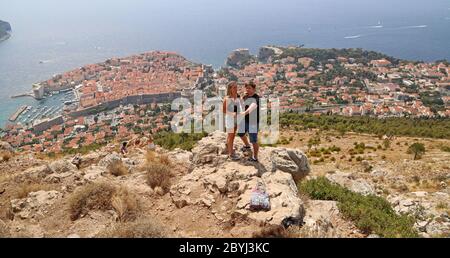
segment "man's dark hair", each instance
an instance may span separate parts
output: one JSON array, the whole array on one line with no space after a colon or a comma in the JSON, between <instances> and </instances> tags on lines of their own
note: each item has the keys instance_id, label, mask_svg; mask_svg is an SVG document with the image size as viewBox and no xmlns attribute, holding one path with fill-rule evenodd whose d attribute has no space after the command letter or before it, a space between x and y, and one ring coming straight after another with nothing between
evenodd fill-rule
<instances>
[{"instance_id":1,"label":"man's dark hair","mask_svg":"<svg viewBox=\"0 0 450 258\"><path fill-rule=\"evenodd\" d=\"M252 81L251 81L247 83L246 82L245 87L249 86L253 88L254 89L256 89L256 84Z\"/></svg>"}]
</instances>

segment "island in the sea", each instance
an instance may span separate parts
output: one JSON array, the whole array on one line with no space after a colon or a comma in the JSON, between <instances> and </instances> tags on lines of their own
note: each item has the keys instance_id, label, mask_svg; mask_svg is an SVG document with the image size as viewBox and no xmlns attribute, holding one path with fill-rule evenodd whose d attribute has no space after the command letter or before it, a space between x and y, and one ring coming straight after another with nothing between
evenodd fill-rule
<instances>
[{"instance_id":1,"label":"island in the sea","mask_svg":"<svg viewBox=\"0 0 450 258\"><path fill-rule=\"evenodd\" d=\"M0 42L5 40L9 38L11 34L12 29L10 24L7 22L0 20Z\"/></svg>"}]
</instances>

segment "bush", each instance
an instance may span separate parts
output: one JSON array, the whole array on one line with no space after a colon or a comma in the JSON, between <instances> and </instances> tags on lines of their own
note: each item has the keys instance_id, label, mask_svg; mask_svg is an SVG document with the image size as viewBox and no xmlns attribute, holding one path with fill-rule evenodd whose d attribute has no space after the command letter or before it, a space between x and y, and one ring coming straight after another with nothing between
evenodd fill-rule
<instances>
[{"instance_id":1,"label":"bush","mask_svg":"<svg viewBox=\"0 0 450 258\"><path fill-rule=\"evenodd\" d=\"M410 154L414 154L414 160L419 159L420 159L425 152L425 146L421 143L414 143L408 148L407 153Z\"/></svg>"},{"instance_id":2,"label":"bush","mask_svg":"<svg viewBox=\"0 0 450 258\"><path fill-rule=\"evenodd\" d=\"M132 221L136 219L139 214L140 210L140 205L138 199L135 195L131 193L125 188L119 188L116 192L112 197L111 204L114 209L117 213L119 222L123 222Z\"/></svg>"},{"instance_id":3,"label":"bush","mask_svg":"<svg viewBox=\"0 0 450 258\"><path fill-rule=\"evenodd\" d=\"M338 207L340 211L347 218L353 221L358 228L365 234L375 233L381 236L390 238L395 237L418 237L418 233L413 227L415 222L413 217L405 215L397 215L389 203L384 199L380 197L371 195L365 196L351 191L345 188L331 182L323 177L303 182L299 186L300 191L308 195L313 199L318 200L330 200L339 202Z\"/></svg>"},{"instance_id":4,"label":"bush","mask_svg":"<svg viewBox=\"0 0 450 258\"><path fill-rule=\"evenodd\" d=\"M4 151L6 152L2 152L0 153L1 161L2 162L7 162L11 159L13 155L9 152L8 152Z\"/></svg>"},{"instance_id":5,"label":"bush","mask_svg":"<svg viewBox=\"0 0 450 258\"><path fill-rule=\"evenodd\" d=\"M367 116L356 116L350 117L334 115L323 115L317 116L310 114L286 113L280 114L280 123L282 127L293 127L301 125L306 129L311 128L313 124L315 128L322 129L327 128L343 133L351 131L358 133L369 133L377 135L381 137L384 135L391 135L417 137L424 137L450 139L450 120L446 118L388 118L380 119Z\"/></svg>"},{"instance_id":6,"label":"bush","mask_svg":"<svg viewBox=\"0 0 450 258\"><path fill-rule=\"evenodd\" d=\"M151 188L155 189L156 187L160 187L163 189L164 193L168 192L170 188L170 183L171 171L170 167L164 164L157 162L152 162L154 163L149 163L147 164L145 169L147 173L147 183Z\"/></svg>"},{"instance_id":7,"label":"bush","mask_svg":"<svg viewBox=\"0 0 450 258\"><path fill-rule=\"evenodd\" d=\"M168 150L172 150L176 148L179 148L184 150L191 151L195 144L200 140L208 135L207 133L193 134L189 134L183 133L179 134L171 132L164 131L154 135L154 140L155 144L159 145L164 148Z\"/></svg>"},{"instance_id":8,"label":"bush","mask_svg":"<svg viewBox=\"0 0 450 258\"><path fill-rule=\"evenodd\" d=\"M129 192L124 188L118 188L106 183L92 183L82 187L72 194L72 195L69 199L69 204L70 216L72 220L76 220L82 216L86 215L90 210L99 210L104 211L111 210L115 210L118 216L118 220L122 222L131 221L137 217L140 211L140 206L137 197Z\"/></svg>"},{"instance_id":9,"label":"bush","mask_svg":"<svg viewBox=\"0 0 450 258\"><path fill-rule=\"evenodd\" d=\"M115 192L115 188L111 185L104 183L93 183L82 187L72 194L71 198L69 200L69 204L70 216L72 220L77 220L81 216L86 215L88 211L93 210L100 210L104 211L113 209L111 199Z\"/></svg>"},{"instance_id":10,"label":"bush","mask_svg":"<svg viewBox=\"0 0 450 258\"><path fill-rule=\"evenodd\" d=\"M445 152L450 152L450 146L442 146L440 149Z\"/></svg>"},{"instance_id":11,"label":"bush","mask_svg":"<svg viewBox=\"0 0 450 258\"><path fill-rule=\"evenodd\" d=\"M108 168L109 173L115 176L122 176L128 174L128 170L125 166L121 160L115 160L109 164L107 170Z\"/></svg>"},{"instance_id":12,"label":"bush","mask_svg":"<svg viewBox=\"0 0 450 258\"><path fill-rule=\"evenodd\" d=\"M29 193L33 192L42 191L49 191L52 189L51 185L43 183L30 182L26 182L18 186L17 191L15 197L15 198L20 199L25 198L27 197Z\"/></svg>"}]
</instances>

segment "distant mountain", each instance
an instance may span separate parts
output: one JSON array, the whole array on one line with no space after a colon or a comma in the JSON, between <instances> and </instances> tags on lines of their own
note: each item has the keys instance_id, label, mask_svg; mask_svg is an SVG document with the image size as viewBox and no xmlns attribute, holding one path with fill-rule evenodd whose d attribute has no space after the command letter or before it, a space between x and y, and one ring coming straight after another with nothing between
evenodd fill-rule
<instances>
[{"instance_id":1,"label":"distant mountain","mask_svg":"<svg viewBox=\"0 0 450 258\"><path fill-rule=\"evenodd\" d=\"M0 20L0 41L4 40L8 38L11 32L11 25L7 22Z\"/></svg>"}]
</instances>

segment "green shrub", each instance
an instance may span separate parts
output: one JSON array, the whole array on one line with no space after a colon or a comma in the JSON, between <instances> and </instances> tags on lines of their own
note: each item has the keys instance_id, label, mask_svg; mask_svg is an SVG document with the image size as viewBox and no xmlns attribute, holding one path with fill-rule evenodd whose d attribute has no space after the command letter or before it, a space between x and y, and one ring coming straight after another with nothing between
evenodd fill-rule
<instances>
[{"instance_id":1,"label":"green shrub","mask_svg":"<svg viewBox=\"0 0 450 258\"><path fill-rule=\"evenodd\" d=\"M387 238L400 237L405 238L418 237L418 233L413 227L415 222L413 217L406 215L398 215L392 208L389 202L382 198L374 195L364 196L332 183L327 179L323 177L303 182L299 185L300 191L308 195L313 199L318 200L330 200L338 202L338 208L345 218L352 220L361 231L366 234L374 233Z\"/></svg>"},{"instance_id":2,"label":"green shrub","mask_svg":"<svg viewBox=\"0 0 450 258\"><path fill-rule=\"evenodd\" d=\"M310 114L286 113L280 114L280 124L284 127L289 127L302 126L306 129L315 128L322 129L327 128L338 131L342 134L352 131L358 133L369 133L377 135L381 137L384 135L391 135L417 137L424 137L450 139L450 120L446 118L406 118L400 117L379 119L367 116L356 116L350 117L334 115L323 115L317 116ZM382 142L386 149L391 146L386 146L387 142Z\"/></svg>"},{"instance_id":3,"label":"green shrub","mask_svg":"<svg viewBox=\"0 0 450 258\"><path fill-rule=\"evenodd\" d=\"M425 152L426 151L425 146L421 143L414 143L408 148L407 153L409 154L413 154L414 156L413 160L420 159Z\"/></svg>"},{"instance_id":4,"label":"green shrub","mask_svg":"<svg viewBox=\"0 0 450 258\"><path fill-rule=\"evenodd\" d=\"M446 152L450 152L450 146L442 146L441 149L442 151Z\"/></svg>"},{"instance_id":5,"label":"green shrub","mask_svg":"<svg viewBox=\"0 0 450 258\"><path fill-rule=\"evenodd\" d=\"M189 151L192 149L197 142L208 135L207 133L191 134L183 133L179 134L171 132L164 131L164 132L157 133L154 137L155 144L159 145L164 148L170 150L174 150L172 149L178 148Z\"/></svg>"}]
</instances>

